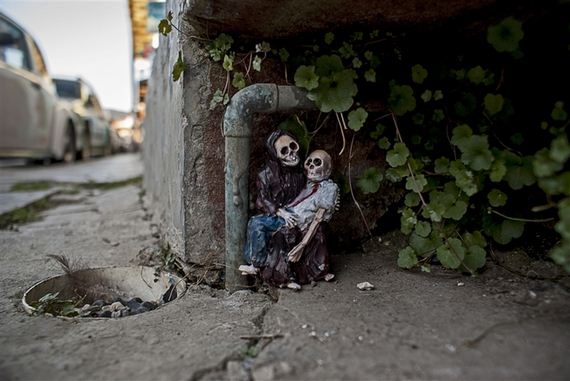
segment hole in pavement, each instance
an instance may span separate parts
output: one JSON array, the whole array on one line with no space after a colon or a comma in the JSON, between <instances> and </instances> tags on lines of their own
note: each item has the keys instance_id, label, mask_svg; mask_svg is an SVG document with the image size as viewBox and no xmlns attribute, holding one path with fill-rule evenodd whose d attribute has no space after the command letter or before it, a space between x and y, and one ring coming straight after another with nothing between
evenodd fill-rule
<instances>
[{"instance_id":1,"label":"hole in pavement","mask_svg":"<svg viewBox=\"0 0 570 381\"><path fill-rule=\"evenodd\" d=\"M115 267L84 269L74 271L40 281L26 291L22 299L23 306L26 312L33 315L42 314L48 314L53 316L91 318L115 318L135 315L153 310L182 296L186 290L187 285L184 279L170 273L143 266L132 266L130 267Z\"/></svg>"}]
</instances>

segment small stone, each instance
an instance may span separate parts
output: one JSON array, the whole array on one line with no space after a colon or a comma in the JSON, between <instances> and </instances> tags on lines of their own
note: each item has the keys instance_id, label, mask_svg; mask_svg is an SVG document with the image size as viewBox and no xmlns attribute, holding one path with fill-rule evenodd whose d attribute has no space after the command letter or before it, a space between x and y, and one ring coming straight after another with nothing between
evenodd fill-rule
<instances>
[{"instance_id":1,"label":"small stone","mask_svg":"<svg viewBox=\"0 0 570 381\"><path fill-rule=\"evenodd\" d=\"M459 287L465 286L465 283L463 282L458 282L457 285Z\"/></svg>"},{"instance_id":2,"label":"small stone","mask_svg":"<svg viewBox=\"0 0 570 381\"><path fill-rule=\"evenodd\" d=\"M153 310L157 308L157 304L154 302L148 301L146 301L142 303L142 307L146 308L148 310Z\"/></svg>"},{"instance_id":3,"label":"small stone","mask_svg":"<svg viewBox=\"0 0 570 381\"><path fill-rule=\"evenodd\" d=\"M457 349L454 345L450 344L446 344L445 346L448 351L452 353L455 353Z\"/></svg>"},{"instance_id":4,"label":"small stone","mask_svg":"<svg viewBox=\"0 0 570 381\"><path fill-rule=\"evenodd\" d=\"M363 336L359 336L357 337L358 341L363 341L364 337L363 339Z\"/></svg>"},{"instance_id":5,"label":"small stone","mask_svg":"<svg viewBox=\"0 0 570 381\"><path fill-rule=\"evenodd\" d=\"M361 290L371 290L375 288L376 287L372 284L368 282L362 282L357 284L357 288Z\"/></svg>"},{"instance_id":6,"label":"small stone","mask_svg":"<svg viewBox=\"0 0 570 381\"><path fill-rule=\"evenodd\" d=\"M306 329L308 326L308 324L304 324L300 327L302 327L302 329Z\"/></svg>"},{"instance_id":7,"label":"small stone","mask_svg":"<svg viewBox=\"0 0 570 381\"><path fill-rule=\"evenodd\" d=\"M126 308L121 302L117 301L118 302L115 302L110 305L110 309L112 312L119 311Z\"/></svg>"}]
</instances>

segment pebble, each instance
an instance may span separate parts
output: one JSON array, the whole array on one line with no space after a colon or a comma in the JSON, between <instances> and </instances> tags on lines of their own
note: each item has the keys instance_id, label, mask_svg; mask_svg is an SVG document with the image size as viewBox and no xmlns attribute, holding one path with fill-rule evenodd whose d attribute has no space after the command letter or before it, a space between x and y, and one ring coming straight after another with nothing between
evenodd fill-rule
<instances>
[{"instance_id":1,"label":"pebble","mask_svg":"<svg viewBox=\"0 0 570 381\"><path fill-rule=\"evenodd\" d=\"M371 290L375 288L376 287L372 284L368 282L362 282L357 284L357 288L361 290Z\"/></svg>"}]
</instances>

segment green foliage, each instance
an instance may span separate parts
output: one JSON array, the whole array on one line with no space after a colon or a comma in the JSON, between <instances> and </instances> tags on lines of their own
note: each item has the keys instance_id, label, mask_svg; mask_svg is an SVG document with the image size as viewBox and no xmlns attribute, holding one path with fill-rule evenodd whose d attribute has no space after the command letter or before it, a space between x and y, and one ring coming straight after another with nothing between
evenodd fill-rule
<instances>
[{"instance_id":1,"label":"green foliage","mask_svg":"<svg viewBox=\"0 0 570 381\"><path fill-rule=\"evenodd\" d=\"M488 193L487 197L491 206L496 207L504 206L506 203L508 198L506 194L503 192L497 189L493 189Z\"/></svg>"},{"instance_id":2,"label":"green foliage","mask_svg":"<svg viewBox=\"0 0 570 381\"><path fill-rule=\"evenodd\" d=\"M329 32L325 34L324 40L326 44L331 45L334 40L334 33L330 32Z\"/></svg>"},{"instance_id":3,"label":"green foliage","mask_svg":"<svg viewBox=\"0 0 570 381\"><path fill-rule=\"evenodd\" d=\"M243 73L237 72L235 73L234 73L232 81L232 86L239 90L245 87L246 85L245 77L244 77Z\"/></svg>"},{"instance_id":4,"label":"green foliage","mask_svg":"<svg viewBox=\"0 0 570 381\"><path fill-rule=\"evenodd\" d=\"M376 193L379 189L381 183L383 179L383 175L379 168L373 167L369 167L371 168L366 169L362 176L358 179L357 183L357 187L365 194Z\"/></svg>"},{"instance_id":5,"label":"green foliage","mask_svg":"<svg viewBox=\"0 0 570 381\"><path fill-rule=\"evenodd\" d=\"M499 52L508 52L513 53L519 49L519 43L522 39L524 35L521 22L512 17L505 18L500 24L488 28L487 37L487 41Z\"/></svg>"},{"instance_id":6,"label":"green foliage","mask_svg":"<svg viewBox=\"0 0 570 381\"><path fill-rule=\"evenodd\" d=\"M556 102L555 106L551 113L551 118L556 121L565 121L567 118L567 114L565 110L564 109L564 103L559 101L560 102Z\"/></svg>"},{"instance_id":7,"label":"green foliage","mask_svg":"<svg viewBox=\"0 0 570 381\"><path fill-rule=\"evenodd\" d=\"M485 96L484 101L485 110L486 110L488 114L492 116L500 112L503 108L504 103L504 99L502 95L498 94L490 94L490 93Z\"/></svg>"},{"instance_id":8,"label":"green foliage","mask_svg":"<svg viewBox=\"0 0 570 381\"><path fill-rule=\"evenodd\" d=\"M404 143L399 142L395 143L393 149L387 152L386 160L391 167L396 167L401 166L405 164L410 154L409 150Z\"/></svg>"},{"instance_id":9,"label":"green foliage","mask_svg":"<svg viewBox=\"0 0 570 381\"><path fill-rule=\"evenodd\" d=\"M412 67L412 80L413 82L418 84L422 84L426 78L427 78L428 74L427 70L421 65L417 64Z\"/></svg>"},{"instance_id":10,"label":"green foliage","mask_svg":"<svg viewBox=\"0 0 570 381\"><path fill-rule=\"evenodd\" d=\"M182 57L182 53L183 52L179 51L177 59L173 67L172 72L172 77L173 81L178 81L184 71L185 67L185 65Z\"/></svg>"},{"instance_id":11,"label":"green foliage","mask_svg":"<svg viewBox=\"0 0 570 381\"><path fill-rule=\"evenodd\" d=\"M418 260L415 252L413 248L409 246L399 251L397 263L399 267L409 269L414 267L418 264Z\"/></svg>"},{"instance_id":12,"label":"green foliage","mask_svg":"<svg viewBox=\"0 0 570 381\"><path fill-rule=\"evenodd\" d=\"M359 108L350 112L348 116L348 127L355 131L359 131L363 126L368 116L368 113L361 107L359 107Z\"/></svg>"},{"instance_id":13,"label":"green foliage","mask_svg":"<svg viewBox=\"0 0 570 381\"><path fill-rule=\"evenodd\" d=\"M217 62L222 60L226 54L230 49L234 41L232 37L226 34L221 33L216 39L212 41L208 47L208 54L213 60Z\"/></svg>"},{"instance_id":14,"label":"green foliage","mask_svg":"<svg viewBox=\"0 0 570 381\"><path fill-rule=\"evenodd\" d=\"M314 66L307 66L301 65L297 70L294 77L295 82L296 86L304 88L308 90L313 90L319 86L319 77L316 75Z\"/></svg>"},{"instance_id":15,"label":"green foliage","mask_svg":"<svg viewBox=\"0 0 570 381\"><path fill-rule=\"evenodd\" d=\"M390 107L396 115L403 115L410 111L413 111L416 107L416 100L413 94L413 90L410 86L406 85L398 86L400 85L392 85L390 91L390 95L388 101Z\"/></svg>"}]
</instances>

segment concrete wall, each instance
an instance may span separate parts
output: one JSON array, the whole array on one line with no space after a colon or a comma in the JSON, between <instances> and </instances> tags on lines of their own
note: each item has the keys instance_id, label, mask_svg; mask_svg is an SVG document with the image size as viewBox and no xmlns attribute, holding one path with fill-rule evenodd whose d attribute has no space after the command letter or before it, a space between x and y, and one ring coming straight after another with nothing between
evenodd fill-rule
<instances>
[{"instance_id":1,"label":"concrete wall","mask_svg":"<svg viewBox=\"0 0 570 381\"><path fill-rule=\"evenodd\" d=\"M160 37L160 47L156 53L146 99L146 116L143 126L143 154L145 170L144 177L145 198L155 221L158 223L163 239L168 242L175 253L182 254L184 250L184 240L183 236L184 222L184 214L182 198L182 182L184 167L184 132L187 128L187 119L183 111L184 104L183 93L184 87L182 81L173 82L171 78L171 69L177 58L178 52L182 45L181 37L177 31L173 31L169 37ZM166 9L172 9L176 20L183 13L183 9L178 8L178 1L169 1Z\"/></svg>"}]
</instances>

